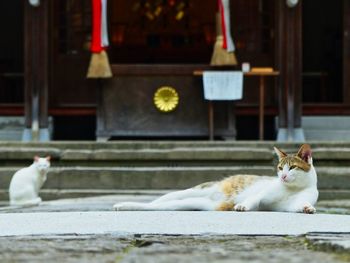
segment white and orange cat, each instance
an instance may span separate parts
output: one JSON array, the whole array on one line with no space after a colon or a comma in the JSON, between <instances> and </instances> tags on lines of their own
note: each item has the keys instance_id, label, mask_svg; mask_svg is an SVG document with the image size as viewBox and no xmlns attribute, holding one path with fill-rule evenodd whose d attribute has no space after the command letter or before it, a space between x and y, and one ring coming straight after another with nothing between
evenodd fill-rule
<instances>
[{"instance_id":1,"label":"white and orange cat","mask_svg":"<svg viewBox=\"0 0 350 263\"><path fill-rule=\"evenodd\" d=\"M316 212L314 206L318 198L317 181L317 175L313 163L311 153L311 149L309 145L303 144L295 155L288 155L275 147L274 149L279 159L277 167L277 177L250 175L237 175L229 177L221 181L204 183L189 189L169 193L149 203L129 202L116 203L113 208L118 211L139 210L195 210L218 211L270 211L293 212L307 213L311 214Z\"/></svg>"},{"instance_id":2,"label":"white and orange cat","mask_svg":"<svg viewBox=\"0 0 350 263\"><path fill-rule=\"evenodd\" d=\"M47 179L47 175L50 165L50 156L43 158L36 156L34 158L34 162L28 167L23 168L17 171L13 176L10 183L9 190L10 205L21 206L32 206L39 205L42 201L39 195L39 191L42 186Z\"/></svg>"}]
</instances>

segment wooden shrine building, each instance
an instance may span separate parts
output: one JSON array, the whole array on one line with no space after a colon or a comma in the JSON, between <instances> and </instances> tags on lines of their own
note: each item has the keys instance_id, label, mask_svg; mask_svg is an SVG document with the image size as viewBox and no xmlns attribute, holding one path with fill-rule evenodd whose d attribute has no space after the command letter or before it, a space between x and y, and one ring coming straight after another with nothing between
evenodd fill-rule
<instances>
[{"instance_id":1,"label":"wooden shrine building","mask_svg":"<svg viewBox=\"0 0 350 263\"><path fill-rule=\"evenodd\" d=\"M31 5L28 0L0 1L0 24L2 35L0 42L0 116L24 116L26 129L32 130L34 124L45 132L52 123L54 140L75 139L204 139L208 138L208 102L203 99L202 79L194 72L218 69L209 65L216 37L215 15L217 10L217 0L108 0L108 23L110 43L107 51L113 75L111 79L87 79L86 75L91 55L89 49L91 37L91 0L40 0L38 6ZM264 107L263 139L274 140L281 130L292 136L302 125L302 116L346 116L350 114L350 6L350 0L329 1L298 0L295 6L288 6L289 0L230 0L231 30L236 48L237 66L225 67L221 70L241 70L241 64L247 62L253 67L271 68L280 74L274 77L266 77L263 97ZM219 101L213 103L214 125L214 135L216 139L259 139L259 117L261 102L260 77L244 76L243 99L238 101ZM156 106L155 98L158 90L167 86L177 97L176 107L170 111L165 111Z\"/></svg>"}]
</instances>

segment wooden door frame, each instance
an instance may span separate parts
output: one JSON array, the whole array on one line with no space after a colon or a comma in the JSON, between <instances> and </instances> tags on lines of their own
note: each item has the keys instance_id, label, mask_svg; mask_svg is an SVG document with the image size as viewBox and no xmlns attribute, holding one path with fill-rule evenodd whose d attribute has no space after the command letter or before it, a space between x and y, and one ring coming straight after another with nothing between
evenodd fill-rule
<instances>
[{"instance_id":1,"label":"wooden door frame","mask_svg":"<svg viewBox=\"0 0 350 263\"><path fill-rule=\"evenodd\" d=\"M39 130L45 130L45 135L48 128L48 97L49 75L50 74L49 67L49 14L51 1L41 1L40 5L36 7L32 6L28 1L25 1L24 8L24 37L25 41L24 46L24 68L25 108L25 127L24 140L39 140L45 137L43 140L47 140L47 136L42 137ZM39 135L34 135L31 131L34 118L38 120Z\"/></svg>"},{"instance_id":2,"label":"wooden door frame","mask_svg":"<svg viewBox=\"0 0 350 263\"><path fill-rule=\"evenodd\" d=\"M280 72L279 85L279 129L284 129L287 133L286 139L291 140L298 140L303 139L303 135L301 136L296 135L296 130L301 128L302 104L302 19L302 0L294 7L288 7L285 1L275 0L276 8L276 67Z\"/></svg>"},{"instance_id":3,"label":"wooden door frame","mask_svg":"<svg viewBox=\"0 0 350 263\"><path fill-rule=\"evenodd\" d=\"M350 68L350 0L344 0L343 3L343 103L346 104L350 104L350 73L349 75Z\"/></svg>"}]
</instances>

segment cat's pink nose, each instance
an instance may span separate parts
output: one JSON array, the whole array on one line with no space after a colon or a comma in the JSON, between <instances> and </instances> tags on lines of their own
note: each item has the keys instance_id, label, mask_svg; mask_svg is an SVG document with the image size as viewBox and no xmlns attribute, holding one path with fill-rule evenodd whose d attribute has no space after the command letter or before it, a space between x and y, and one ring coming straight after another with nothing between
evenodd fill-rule
<instances>
[{"instance_id":1,"label":"cat's pink nose","mask_svg":"<svg viewBox=\"0 0 350 263\"><path fill-rule=\"evenodd\" d=\"M288 175L284 174L283 173L282 178L285 182L287 178L287 176Z\"/></svg>"}]
</instances>

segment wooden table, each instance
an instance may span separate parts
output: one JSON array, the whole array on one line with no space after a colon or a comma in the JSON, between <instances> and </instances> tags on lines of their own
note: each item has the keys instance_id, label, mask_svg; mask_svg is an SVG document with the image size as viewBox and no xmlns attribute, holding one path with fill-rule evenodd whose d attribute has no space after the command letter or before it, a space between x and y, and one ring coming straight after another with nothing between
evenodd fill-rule
<instances>
[{"instance_id":1,"label":"wooden table","mask_svg":"<svg viewBox=\"0 0 350 263\"><path fill-rule=\"evenodd\" d=\"M257 72L253 72L249 71L251 72L246 72L245 71L244 76L256 76L260 78L259 83L259 140L263 140L264 138L264 111L265 93L265 77L270 76L278 76L279 72L278 71L266 72L260 71L262 72L255 71Z\"/></svg>"},{"instance_id":2,"label":"wooden table","mask_svg":"<svg viewBox=\"0 0 350 263\"><path fill-rule=\"evenodd\" d=\"M263 71L253 71L255 72L249 71L251 72L244 72L244 76L252 77L256 76L260 78L259 85L259 140L263 140L264 138L264 112L265 92L265 77L272 76L278 76L280 72L276 71L267 72ZM214 121L213 106L213 102L209 100L208 104L209 134L209 139L212 140L214 139ZM198 70L193 72L194 76L201 76L203 75L203 71Z\"/></svg>"}]
</instances>

